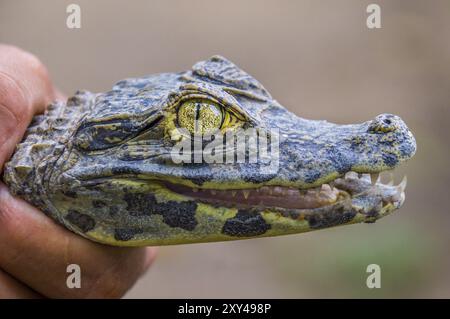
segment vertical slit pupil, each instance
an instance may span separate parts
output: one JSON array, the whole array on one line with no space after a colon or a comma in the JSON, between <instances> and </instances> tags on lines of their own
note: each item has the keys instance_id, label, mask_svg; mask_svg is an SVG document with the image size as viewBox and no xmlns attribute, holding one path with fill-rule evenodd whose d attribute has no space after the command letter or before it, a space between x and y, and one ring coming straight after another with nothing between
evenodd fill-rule
<instances>
[{"instance_id":1,"label":"vertical slit pupil","mask_svg":"<svg viewBox=\"0 0 450 319\"><path fill-rule=\"evenodd\" d=\"M194 130L195 134L197 131L198 133L200 128L197 126L199 126L199 122L200 114L201 103L196 103L195 106L195 115Z\"/></svg>"}]
</instances>

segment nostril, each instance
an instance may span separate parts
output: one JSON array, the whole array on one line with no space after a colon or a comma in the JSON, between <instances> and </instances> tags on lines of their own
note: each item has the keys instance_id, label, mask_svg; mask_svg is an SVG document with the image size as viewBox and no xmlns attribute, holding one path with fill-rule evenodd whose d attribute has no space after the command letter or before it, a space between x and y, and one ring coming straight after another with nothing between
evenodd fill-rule
<instances>
[{"instance_id":1,"label":"nostril","mask_svg":"<svg viewBox=\"0 0 450 319\"><path fill-rule=\"evenodd\" d=\"M373 120L369 123L368 132L375 133L385 133L394 131L398 129L398 123L397 116L390 114L383 114L379 115Z\"/></svg>"}]
</instances>

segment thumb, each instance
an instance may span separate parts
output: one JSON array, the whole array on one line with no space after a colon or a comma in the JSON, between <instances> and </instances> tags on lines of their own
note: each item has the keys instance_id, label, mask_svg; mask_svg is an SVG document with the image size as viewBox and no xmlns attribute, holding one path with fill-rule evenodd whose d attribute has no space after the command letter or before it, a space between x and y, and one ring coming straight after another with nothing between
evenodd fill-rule
<instances>
[{"instance_id":1,"label":"thumb","mask_svg":"<svg viewBox=\"0 0 450 319\"><path fill-rule=\"evenodd\" d=\"M50 80L48 72L44 65L35 56L16 47L0 44L0 172L5 162L11 155L15 148L16 144L20 142L26 129L32 118L35 114L44 112L46 105L56 98L56 93Z\"/></svg>"}]
</instances>

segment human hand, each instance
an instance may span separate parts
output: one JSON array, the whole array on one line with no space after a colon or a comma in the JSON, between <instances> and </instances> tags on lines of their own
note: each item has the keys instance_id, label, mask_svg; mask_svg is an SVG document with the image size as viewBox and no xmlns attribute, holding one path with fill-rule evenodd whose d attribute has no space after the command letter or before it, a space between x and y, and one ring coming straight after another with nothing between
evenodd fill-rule
<instances>
[{"instance_id":1,"label":"human hand","mask_svg":"<svg viewBox=\"0 0 450 319\"><path fill-rule=\"evenodd\" d=\"M97 298L121 297L128 290L153 262L156 253L155 248L122 248L106 246L89 241L67 230L54 222L43 213L26 202L10 194L6 186L0 181L0 298L27 298L40 297L63 298L79 297ZM65 98L53 87L45 66L34 56L15 47L0 44L0 176L4 164L14 152L16 144L20 142L34 114L43 113L45 108L51 101ZM66 285L67 274L66 269L69 264L78 264L81 269L81 289L69 289Z\"/></svg>"}]
</instances>

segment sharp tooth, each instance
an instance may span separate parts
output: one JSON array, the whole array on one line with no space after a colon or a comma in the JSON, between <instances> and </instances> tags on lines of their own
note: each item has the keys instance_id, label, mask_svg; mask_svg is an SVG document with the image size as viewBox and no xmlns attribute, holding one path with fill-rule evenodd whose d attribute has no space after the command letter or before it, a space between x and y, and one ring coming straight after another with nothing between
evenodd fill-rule
<instances>
[{"instance_id":1,"label":"sharp tooth","mask_svg":"<svg viewBox=\"0 0 450 319\"><path fill-rule=\"evenodd\" d=\"M232 197L235 197L237 192L236 190L233 190L231 191Z\"/></svg>"},{"instance_id":2,"label":"sharp tooth","mask_svg":"<svg viewBox=\"0 0 450 319\"><path fill-rule=\"evenodd\" d=\"M405 175L402 180L400 184L398 186L397 184L397 188L400 192L404 192L405 189L407 184L407 179L406 175Z\"/></svg>"},{"instance_id":3,"label":"sharp tooth","mask_svg":"<svg viewBox=\"0 0 450 319\"><path fill-rule=\"evenodd\" d=\"M249 190L248 190L243 190L242 193L243 191L243 195L246 200L249 196L250 192Z\"/></svg>"},{"instance_id":4,"label":"sharp tooth","mask_svg":"<svg viewBox=\"0 0 450 319\"><path fill-rule=\"evenodd\" d=\"M380 177L379 173L372 173L371 175L370 173L371 181L372 185L375 185L378 181L379 183Z\"/></svg>"},{"instance_id":5,"label":"sharp tooth","mask_svg":"<svg viewBox=\"0 0 450 319\"><path fill-rule=\"evenodd\" d=\"M345 176L346 179L355 179L359 176L358 175L356 172L350 171L346 173Z\"/></svg>"},{"instance_id":6,"label":"sharp tooth","mask_svg":"<svg viewBox=\"0 0 450 319\"><path fill-rule=\"evenodd\" d=\"M326 192L331 192L332 189L331 188L329 184L322 184L321 187L321 191Z\"/></svg>"}]
</instances>

